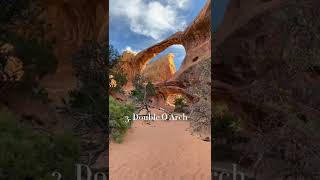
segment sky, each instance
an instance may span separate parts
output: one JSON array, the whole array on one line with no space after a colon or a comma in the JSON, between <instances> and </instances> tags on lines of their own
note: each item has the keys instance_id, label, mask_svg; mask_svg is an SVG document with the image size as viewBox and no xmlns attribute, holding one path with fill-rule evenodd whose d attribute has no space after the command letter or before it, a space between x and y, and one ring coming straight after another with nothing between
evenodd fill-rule
<instances>
[{"instance_id":1,"label":"sky","mask_svg":"<svg viewBox=\"0 0 320 180\"><path fill-rule=\"evenodd\" d=\"M229 0L214 0L213 3L213 11L212 15L213 25L213 31L216 31L219 25L223 19L224 15L224 13L228 4Z\"/></svg>"},{"instance_id":2,"label":"sky","mask_svg":"<svg viewBox=\"0 0 320 180\"><path fill-rule=\"evenodd\" d=\"M193 21L204 6L207 0L109 0L109 43L112 45L121 53L125 50L130 50L134 52L138 52L147 48L163 40L178 31L182 31ZM175 54L174 61L178 70L185 56L185 51L183 45L172 45L152 60L154 60L163 55L171 52Z\"/></svg>"}]
</instances>

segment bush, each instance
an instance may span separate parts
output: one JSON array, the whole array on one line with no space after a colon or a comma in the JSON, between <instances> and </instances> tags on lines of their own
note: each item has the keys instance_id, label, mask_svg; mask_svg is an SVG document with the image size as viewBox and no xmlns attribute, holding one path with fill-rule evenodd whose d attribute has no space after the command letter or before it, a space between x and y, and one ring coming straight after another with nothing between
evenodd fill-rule
<instances>
[{"instance_id":1,"label":"bush","mask_svg":"<svg viewBox=\"0 0 320 180\"><path fill-rule=\"evenodd\" d=\"M59 136L52 136L37 134L28 127L24 127L16 121L15 117L7 113L0 112L0 179L12 180L23 179L32 179L53 180L57 178L51 176L52 172L57 171L64 175L64 179L75 179L75 165L79 157L79 151L80 147L77 139L76 139L69 133Z\"/></svg>"},{"instance_id":2,"label":"bush","mask_svg":"<svg viewBox=\"0 0 320 180\"><path fill-rule=\"evenodd\" d=\"M135 89L131 91L131 95L137 99L138 101L142 102L144 99L145 98L147 99L153 96L156 96L157 94L156 90L152 82L150 81L149 80L147 84L144 88L142 81L138 82L136 80L135 85Z\"/></svg>"},{"instance_id":3,"label":"bush","mask_svg":"<svg viewBox=\"0 0 320 180\"><path fill-rule=\"evenodd\" d=\"M175 108L174 111L177 112L184 112L184 108L186 107L186 101L184 97L182 96L177 96L174 101Z\"/></svg>"},{"instance_id":4,"label":"bush","mask_svg":"<svg viewBox=\"0 0 320 180\"><path fill-rule=\"evenodd\" d=\"M238 120L232 113L228 112L225 112L221 113L213 113L213 123L212 127L213 137L214 139L219 138L227 138L225 139L233 138L236 133L239 129L239 122Z\"/></svg>"},{"instance_id":5,"label":"bush","mask_svg":"<svg viewBox=\"0 0 320 180\"><path fill-rule=\"evenodd\" d=\"M145 89L143 84L145 80L145 79L139 74L135 76L132 82L134 87L135 87L135 89L131 91L131 95L136 98L137 101L142 102L144 99Z\"/></svg>"},{"instance_id":6,"label":"bush","mask_svg":"<svg viewBox=\"0 0 320 180\"><path fill-rule=\"evenodd\" d=\"M144 98L144 94L141 89L135 89L131 91L131 95L136 98L137 101L143 101Z\"/></svg>"},{"instance_id":7,"label":"bush","mask_svg":"<svg viewBox=\"0 0 320 180\"><path fill-rule=\"evenodd\" d=\"M115 77L112 78L116 81L116 87L110 89L112 90L121 91L123 86L128 82L126 75L122 74L124 73L118 72L114 72L111 74Z\"/></svg>"},{"instance_id":8,"label":"bush","mask_svg":"<svg viewBox=\"0 0 320 180\"><path fill-rule=\"evenodd\" d=\"M152 82L150 81L149 80L146 86L146 90L147 96L148 97L156 96L157 94L156 90Z\"/></svg>"},{"instance_id":9,"label":"bush","mask_svg":"<svg viewBox=\"0 0 320 180\"><path fill-rule=\"evenodd\" d=\"M131 118L134 112L134 107L131 105L123 105L116 101L110 96L109 99L109 126L111 138L117 142L120 143L123 141L123 138L127 130L130 128L131 124L132 121L128 121L126 117L127 115L130 119Z\"/></svg>"}]
</instances>

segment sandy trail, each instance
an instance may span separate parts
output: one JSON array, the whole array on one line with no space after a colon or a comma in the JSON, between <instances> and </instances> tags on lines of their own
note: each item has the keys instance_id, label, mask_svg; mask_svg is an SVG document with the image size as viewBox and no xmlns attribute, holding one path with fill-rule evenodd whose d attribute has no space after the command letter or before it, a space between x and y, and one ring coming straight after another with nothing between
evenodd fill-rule
<instances>
[{"instance_id":1,"label":"sandy trail","mask_svg":"<svg viewBox=\"0 0 320 180\"><path fill-rule=\"evenodd\" d=\"M203 141L194 136L190 135L190 132L186 130L189 126L189 121L152 121L150 125L149 125L142 121L135 121L131 129L129 130L123 143L119 144L113 143L110 144L109 155L109 170L110 180L195 180L211 180L211 143Z\"/></svg>"}]
</instances>

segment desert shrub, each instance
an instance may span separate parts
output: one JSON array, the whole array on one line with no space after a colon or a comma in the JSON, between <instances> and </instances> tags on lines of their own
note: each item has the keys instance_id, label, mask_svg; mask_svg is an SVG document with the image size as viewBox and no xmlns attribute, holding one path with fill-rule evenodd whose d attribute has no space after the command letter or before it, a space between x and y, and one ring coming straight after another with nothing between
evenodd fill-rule
<instances>
[{"instance_id":1,"label":"desert shrub","mask_svg":"<svg viewBox=\"0 0 320 180\"><path fill-rule=\"evenodd\" d=\"M132 82L134 87L136 87L134 88L140 90L144 89L144 85L142 84L145 82L145 78L141 75L139 74L135 76Z\"/></svg>"},{"instance_id":2,"label":"desert shrub","mask_svg":"<svg viewBox=\"0 0 320 180\"><path fill-rule=\"evenodd\" d=\"M90 94L85 93L78 90L73 90L69 92L69 104L71 108L75 109L80 112L94 112L99 105L96 102L97 98L90 97Z\"/></svg>"},{"instance_id":3,"label":"desert shrub","mask_svg":"<svg viewBox=\"0 0 320 180\"><path fill-rule=\"evenodd\" d=\"M144 97L144 94L142 90L138 89L135 89L131 91L131 96L132 96L138 101L143 101Z\"/></svg>"},{"instance_id":4,"label":"desert shrub","mask_svg":"<svg viewBox=\"0 0 320 180\"><path fill-rule=\"evenodd\" d=\"M48 91L44 88L39 86L36 86L32 88L32 96L40 100L45 104L51 102L51 99L49 99Z\"/></svg>"},{"instance_id":5,"label":"desert shrub","mask_svg":"<svg viewBox=\"0 0 320 180\"><path fill-rule=\"evenodd\" d=\"M156 90L152 82L150 81L149 80L146 86L146 96L149 97L156 96L157 94Z\"/></svg>"},{"instance_id":6,"label":"desert shrub","mask_svg":"<svg viewBox=\"0 0 320 180\"><path fill-rule=\"evenodd\" d=\"M113 76L113 78L116 82L116 87L110 89L113 90L120 92L122 91L122 87L128 82L126 75L121 72L115 71L111 73Z\"/></svg>"},{"instance_id":7,"label":"desert shrub","mask_svg":"<svg viewBox=\"0 0 320 180\"><path fill-rule=\"evenodd\" d=\"M157 94L157 92L155 88L153 83L149 80L148 80L146 85L144 85L146 81L143 76L139 75L138 75L134 77L133 84L135 88L135 89L131 91L131 95L139 102L145 101L146 100L153 96L156 96Z\"/></svg>"},{"instance_id":8,"label":"desert shrub","mask_svg":"<svg viewBox=\"0 0 320 180\"><path fill-rule=\"evenodd\" d=\"M57 67L57 61L53 53L51 45L48 43L40 42L34 39L24 39L20 38L15 35L8 33L2 33L0 37L0 42L4 42L13 45L14 49L14 55L20 59L23 63L23 69L25 73L23 79L26 81L33 81L41 78L45 75L49 73L54 73Z\"/></svg>"},{"instance_id":9,"label":"desert shrub","mask_svg":"<svg viewBox=\"0 0 320 180\"><path fill-rule=\"evenodd\" d=\"M212 129L213 137L214 139L219 138L227 138L225 139L233 138L239 130L239 120L233 113L229 112L224 112L220 113L213 113L213 120Z\"/></svg>"},{"instance_id":10,"label":"desert shrub","mask_svg":"<svg viewBox=\"0 0 320 180\"><path fill-rule=\"evenodd\" d=\"M99 43L91 41L88 41L79 51L73 60L73 65L75 72L75 74L78 79L80 83L79 87L69 92L69 98L62 99L67 108L67 112L73 114L71 115L78 123L78 125L83 125L83 128L90 128L97 127L101 128L106 131L107 129L107 116L106 118L108 107L107 101L108 83L107 85L108 79L107 56L106 43Z\"/></svg>"},{"instance_id":11,"label":"desert shrub","mask_svg":"<svg viewBox=\"0 0 320 180\"><path fill-rule=\"evenodd\" d=\"M184 110L186 106L186 101L184 97L182 96L177 96L174 101L175 108L174 111L177 112L184 112Z\"/></svg>"},{"instance_id":12,"label":"desert shrub","mask_svg":"<svg viewBox=\"0 0 320 180\"><path fill-rule=\"evenodd\" d=\"M0 179L12 180L23 179L34 179L53 180L57 178L51 176L52 172L57 171L64 175L64 179L75 179L75 170L74 166L79 157L79 144L77 139L72 135L68 133L57 136L52 136L36 133L31 128L22 126L13 115L4 112L0 112Z\"/></svg>"},{"instance_id":13,"label":"desert shrub","mask_svg":"<svg viewBox=\"0 0 320 180\"><path fill-rule=\"evenodd\" d=\"M217 161L228 161L233 162L238 161L241 156L241 152L237 150L229 147L238 144L247 139L241 136L240 122L240 118L236 116L233 112L231 112L226 104L219 102L221 103L214 103L212 111L212 124L211 128L213 141L213 159Z\"/></svg>"},{"instance_id":14,"label":"desert shrub","mask_svg":"<svg viewBox=\"0 0 320 180\"><path fill-rule=\"evenodd\" d=\"M126 104L125 105L120 103L115 100L110 96L109 99L109 126L110 134L112 139L119 143L123 141L123 138L126 132L131 125L132 121L128 121L126 117L127 115L130 119L131 118L134 112L134 108L132 105Z\"/></svg>"},{"instance_id":15,"label":"desert shrub","mask_svg":"<svg viewBox=\"0 0 320 180\"><path fill-rule=\"evenodd\" d=\"M131 96L133 96L137 101L142 102L144 99L145 89L143 84L145 80L142 76L138 74L138 75L135 76L132 82L135 89L131 91Z\"/></svg>"}]
</instances>

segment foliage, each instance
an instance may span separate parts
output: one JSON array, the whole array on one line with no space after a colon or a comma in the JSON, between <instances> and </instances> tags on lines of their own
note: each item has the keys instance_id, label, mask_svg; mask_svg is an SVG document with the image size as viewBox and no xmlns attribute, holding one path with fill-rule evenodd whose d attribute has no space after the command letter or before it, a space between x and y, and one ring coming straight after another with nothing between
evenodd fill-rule
<instances>
[{"instance_id":1,"label":"foliage","mask_svg":"<svg viewBox=\"0 0 320 180\"><path fill-rule=\"evenodd\" d=\"M131 91L131 95L136 98L137 101L142 102L144 99L144 92L140 89L135 89Z\"/></svg>"},{"instance_id":2,"label":"foliage","mask_svg":"<svg viewBox=\"0 0 320 180\"><path fill-rule=\"evenodd\" d=\"M157 94L156 90L152 82L150 81L149 80L146 86L146 96L149 97L156 96Z\"/></svg>"},{"instance_id":3,"label":"foliage","mask_svg":"<svg viewBox=\"0 0 320 180\"><path fill-rule=\"evenodd\" d=\"M116 82L116 87L110 89L112 90L121 91L123 86L128 82L126 75L120 72L114 71L113 73L112 71L113 78Z\"/></svg>"},{"instance_id":4,"label":"foliage","mask_svg":"<svg viewBox=\"0 0 320 180\"><path fill-rule=\"evenodd\" d=\"M138 76L137 74L133 80L133 84L135 88L136 89L132 90L131 95L137 99L137 100L141 102L153 96L156 96L157 94L156 90L152 81L148 80L146 85L144 85L146 81L146 80L143 76L138 74Z\"/></svg>"},{"instance_id":5,"label":"foliage","mask_svg":"<svg viewBox=\"0 0 320 180\"><path fill-rule=\"evenodd\" d=\"M134 107L131 105L130 104L124 105L120 103L115 100L110 96L109 99L109 122L110 134L113 139L114 140L119 143L123 141L123 138L126 132L131 125L131 122L133 121L128 121L126 117L131 118L133 114L134 110Z\"/></svg>"},{"instance_id":6,"label":"foliage","mask_svg":"<svg viewBox=\"0 0 320 180\"><path fill-rule=\"evenodd\" d=\"M120 58L120 54L119 52L114 46L110 45L109 46L109 53L108 51L109 57L109 65L110 69L113 69L118 62L119 62Z\"/></svg>"},{"instance_id":7,"label":"foliage","mask_svg":"<svg viewBox=\"0 0 320 180\"><path fill-rule=\"evenodd\" d=\"M75 179L75 174L74 165L77 161L79 157L79 145L78 140L74 138L74 136L69 133L57 136L50 136L41 134L37 134L28 127L24 127L19 123L17 122L15 117L8 113L0 112L0 179L12 180L23 179L33 179L54 180L55 178L51 176L51 172L58 171L63 174L65 179Z\"/></svg>"},{"instance_id":8,"label":"foliage","mask_svg":"<svg viewBox=\"0 0 320 180\"><path fill-rule=\"evenodd\" d=\"M222 102L216 102L213 104L212 115L212 129L211 127L213 142L213 147L214 151L213 156L214 160L221 161L230 161L232 162L239 161L239 156L240 158L242 153L233 148L230 148L231 146L240 144L245 139L241 137L240 118L236 116L233 112L231 112L226 104Z\"/></svg>"},{"instance_id":9,"label":"foliage","mask_svg":"<svg viewBox=\"0 0 320 180\"><path fill-rule=\"evenodd\" d=\"M79 112L87 114L94 114L98 116L99 117L103 117L106 112L106 110L104 109L106 105L106 99L100 99L100 96L97 94L93 94L87 93L83 91L75 90L73 90L69 92L69 104L71 108Z\"/></svg>"},{"instance_id":10,"label":"foliage","mask_svg":"<svg viewBox=\"0 0 320 180\"><path fill-rule=\"evenodd\" d=\"M182 96L177 96L174 101L175 108L174 111L177 112L184 112L184 108L186 107L186 99Z\"/></svg>"},{"instance_id":11,"label":"foliage","mask_svg":"<svg viewBox=\"0 0 320 180\"><path fill-rule=\"evenodd\" d=\"M49 44L42 43L36 40L32 39L25 39L19 38L15 35L8 33L4 33L0 35L0 42L5 42L13 45L14 49L15 56L19 58L23 63L25 73L24 78L25 81L30 81L41 78L45 75L49 73L54 73L57 67L57 61L52 51L52 49Z\"/></svg>"},{"instance_id":12,"label":"foliage","mask_svg":"<svg viewBox=\"0 0 320 180\"><path fill-rule=\"evenodd\" d=\"M136 87L134 88L139 90L144 89L144 85L143 84L145 81L145 79L142 75L138 74L134 77L133 82L133 86Z\"/></svg>"},{"instance_id":13,"label":"foliage","mask_svg":"<svg viewBox=\"0 0 320 180\"><path fill-rule=\"evenodd\" d=\"M234 137L239 130L239 119L236 118L235 115L228 111L225 111L220 113L214 112L213 111L212 120L213 122L212 127L213 139L220 138L230 139Z\"/></svg>"},{"instance_id":14,"label":"foliage","mask_svg":"<svg viewBox=\"0 0 320 180\"><path fill-rule=\"evenodd\" d=\"M105 130L107 126L106 123L107 122L106 117L108 107L106 102L108 97L107 94L108 84L106 56L106 43L87 42L85 47L83 47L73 61L73 66L75 70L75 74L81 83L80 87L69 92L69 101L64 100L66 105L70 108L69 110L74 114L73 117L80 123L84 123L87 127L90 123L93 127L97 125Z\"/></svg>"},{"instance_id":15,"label":"foliage","mask_svg":"<svg viewBox=\"0 0 320 180\"><path fill-rule=\"evenodd\" d=\"M142 102L144 99L145 89L143 84L145 80L144 80L143 76L142 76L139 74L134 77L133 82L132 82L135 89L131 91L131 95L137 99L135 100Z\"/></svg>"},{"instance_id":16,"label":"foliage","mask_svg":"<svg viewBox=\"0 0 320 180\"><path fill-rule=\"evenodd\" d=\"M46 89L38 86L36 86L32 88L32 96L39 99L44 103L46 104L47 103L51 102L51 99L50 101L48 93Z\"/></svg>"}]
</instances>

